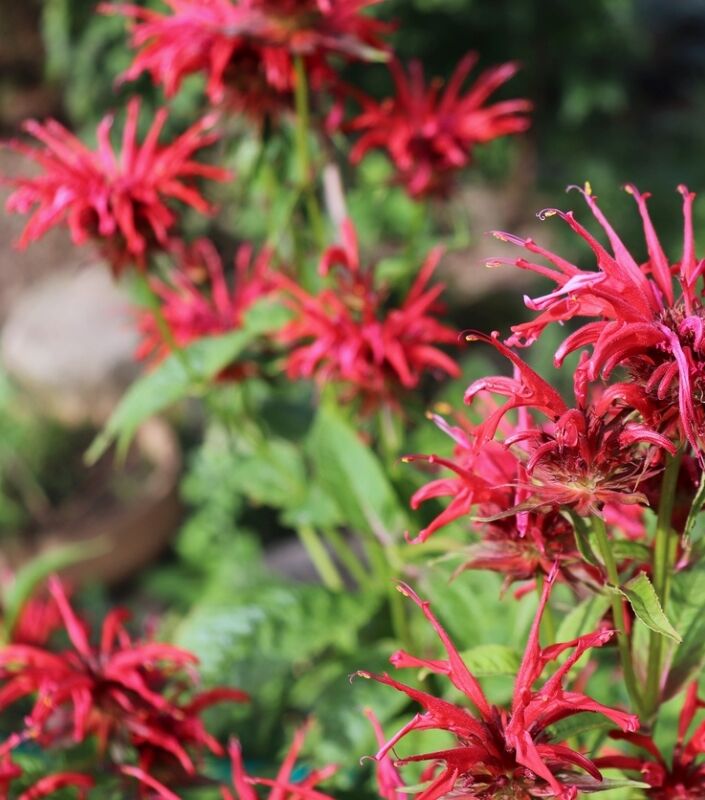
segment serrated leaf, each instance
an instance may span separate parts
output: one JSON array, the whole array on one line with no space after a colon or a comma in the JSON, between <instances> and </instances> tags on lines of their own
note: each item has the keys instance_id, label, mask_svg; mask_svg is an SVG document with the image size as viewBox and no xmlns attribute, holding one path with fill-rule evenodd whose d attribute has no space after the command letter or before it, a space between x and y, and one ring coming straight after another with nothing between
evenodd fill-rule
<instances>
[{"instance_id":1,"label":"serrated leaf","mask_svg":"<svg viewBox=\"0 0 705 800\"><path fill-rule=\"evenodd\" d=\"M650 629L676 642L681 642L681 637L671 624L665 614L658 599L656 592L648 577L643 573L641 573L618 590L629 602L636 616Z\"/></svg>"},{"instance_id":2,"label":"serrated leaf","mask_svg":"<svg viewBox=\"0 0 705 800\"><path fill-rule=\"evenodd\" d=\"M245 315L242 329L225 335L204 337L178 352L170 355L153 370L136 381L126 393L112 414L104 429L92 443L85 457L88 464L93 464L103 455L113 442L117 442L118 454L123 457L139 426L149 418L166 409L204 385L237 358L251 342L263 334L271 332L282 326L289 317L288 311L281 306L267 299L254 304Z\"/></svg>"},{"instance_id":3,"label":"serrated leaf","mask_svg":"<svg viewBox=\"0 0 705 800\"><path fill-rule=\"evenodd\" d=\"M308 440L308 448L316 467L316 478L330 497L334 499L346 520L357 530L371 532L382 536L395 537L407 527L406 515L381 463L373 451L361 441L356 431L339 415L329 408L321 407L317 416Z\"/></svg>"}]
</instances>

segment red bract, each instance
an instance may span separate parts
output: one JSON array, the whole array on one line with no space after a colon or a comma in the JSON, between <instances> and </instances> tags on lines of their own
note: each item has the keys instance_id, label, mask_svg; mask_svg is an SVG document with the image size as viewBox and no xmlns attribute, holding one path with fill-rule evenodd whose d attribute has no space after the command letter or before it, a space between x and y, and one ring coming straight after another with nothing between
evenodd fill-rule
<instances>
[{"instance_id":1,"label":"red bract","mask_svg":"<svg viewBox=\"0 0 705 800\"><path fill-rule=\"evenodd\" d=\"M132 5L104 3L100 8L107 13L121 13L133 20L131 39L133 47L139 51L125 77L130 80L147 71L155 83L163 85L168 97L177 92L184 78L195 73L204 73L207 80L206 90L211 103L225 102L234 109L243 110L258 118L291 107L295 78L293 56L303 57L310 82L316 87L335 79L325 57L332 51L356 58L367 58L372 48L379 46L378 35L385 29L380 23L361 14L362 10L377 0L205 0L165 0L170 10L161 12Z\"/></svg>"},{"instance_id":2,"label":"red bract","mask_svg":"<svg viewBox=\"0 0 705 800\"><path fill-rule=\"evenodd\" d=\"M41 798L48 797L64 788L75 788L77 800L86 800L88 791L94 786L94 781L90 776L80 773L65 772L43 777L31 786L16 795L16 800L37 800ZM10 792L11 784L22 776L22 770L14 764L6 757L0 764L0 797L4 800L10 799Z\"/></svg>"},{"instance_id":3,"label":"red bract","mask_svg":"<svg viewBox=\"0 0 705 800\"><path fill-rule=\"evenodd\" d=\"M221 334L236 330L242 325L244 314L255 302L271 292L274 284L269 252L264 250L253 260L252 246L241 246L234 260L235 284L229 288L220 256L210 240L202 239L180 253L181 267L170 274L170 284L158 278L151 278L151 286L160 303L161 321L156 318L154 311L148 310L141 314L138 325L143 337L136 354L139 359L149 358L158 361L168 355L174 344L183 347L203 337ZM171 341L166 341L161 325L167 325Z\"/></svg>"},{"instance_id":4,"label":"red bract","mask_svg":"<svg viewBox=\"0 0 705 800\"><path fill-rule=\"evenodd\" d=\"M555 796L561 798L573 798L582 786L599 788L601 774L593 762L564 743L552 741L548 729L559 721L584 712L601 713L625 731L636 731L640 723L635 716L603 705L581 692L565 690L563 683L569 671L588 649L605 645L615 632L608 630L585 635L571 641L541 648L539 641L540 622L556 574L554 570L545 583L539 607L516 680L511 708L506 710L490 705L475 677L471 674L446 632L433 614L428 603L423 601L406 585L400 590L417 604L436 631L447 653L447 660L420 659L401 651L392 656L391 662L398 668L422 668L448 677L456 689L466 696L473 711L396 681L387 675L358 674L388 685L404 693L423 708L382 747L375 758L380 761L406 735L415 730L447 731L457 740L457 746L440 751L409 756L398 760L398 765L428 761L438 767L430 784L417 795L417 800L433 800L454 796L470 798ZM533 688L547 666L564 653L564 660L538 690Z\"/></svg>"},{"instance_id":5,"label":"red bract","mask_svg":"<svg viewBox=\"0 0 705 800\"><path fill-rule=\"evenodd\" d=\"M142 145L137 142L137 127L140 108L138 99L129 102L120 155L116 154L110 139L113 116L104 117L97 130L98 149L93 152L56 120L26 122L23 128L44 146L35 148L21 141L11 141L10 147L36 163L43 171L39 176L7 180L15 189L6 203L10 212L33 213L18 242L20 249L42 236L50 229L65 222L75 244L80 245L89 240L96 240L117 274L130 262L144 268L149 250L164 248L178 217L170 202L175 200L205 214L213 209L195 187L193 179L202 178L223 181L230 178L228 171L194 161L193 154L217 140L217 134L208 132L217 119L214 115L206 116L169 145L159 145L158 139L167 119L167 109L159 109Z\"/></svg>"},{"instance_id":6,"label":"red bract","mask_svg":"<svg viewBox=\"0 0 705 800\"><path fill-rule=\"evenodd\" d=\"M447 193L456 172L470 164L475 146L505 135L526 131L530 124L528 113L532 106L527 100L509 100L487 105L488 98L517 72L517 64L509 63L486 70L472 87L463 92L463 85L478 58L476 53L469 53L459 64L448 83L436 82L426 85L421 63L415 60L410 64L408 77L399 61L392 61L390 67L396 90L395 96L378 102L370 98L362 98L363 110L349 125L350 130L359 132L361 136L351 152L351 159L355 164L371 149L386 150L398 170L398 177L413 197Z\"/></svg>"},{"instance_id":7,"label":"red bract","mask_svg":"<svg viewBox=\"0 0 705 800\"><path fill-rule=\"evenodd\" d=\"M405 784L388 753L376 759L376 776L378 793L383 800L406 800ZM372 709L366 709L365 713L373 726L377 742L380 747L384 746L386 740L381 726Z\"/></svg>"},{"instance_id":8,"label":"red bract","mask_svg":"<svg viewBox=\"0 0 705 800\"><path fill-rule=\"evenodd\" d=\"M540 213L542 218L557 215L588 244L595 257L597 271L583 270L531 240L496 232L497 237L523 248L533 256L508 262L553 280L558 288L546 296L527 301L527 305L541 314L531 322L515 326L511 343L526 345L534 341L548 324L579 318L591 320L568 336L555 355L559 365L568 353L581 348L591 348L586 368L588 379L607 378L619 366L630 376L624 400L630 405L650 403L655 409L654 421L662 431L676 430L702 457L705 444L705 413L702 401L705 391L705 333L702 288L698 288L705 263L695 257L692 221L693 194L682 186L678 188L683 196L684 233L682 257L673 265L666 257L651 221L647 207L648 194L641 195L632 185L626 189L635 199L642 219L648 256L643 263L631 254L603 214L588 184L582 193L591 211L609 239L611 251L606 248L575 219L573 213L550 209ZM532 260L536 254L551 266ZM489 263L493 265L507 262L501 259Z\"/></svg>"},{"instance_id":9,"label":"red bract","mask_svg":"<svg viewBox=\"0 0 705 800\"><path fill-rule=\"evenodd\" d=\"M612 738L625 740L644 752L647 756L609 755L595 759L600 766L616 768L628 772L640 773L639 778L651 786L645 793L654 800L695 800L705 797L705 765L702 758L705 753L705 723L700 723L689 739L684 740L698 708L703 706L703 702L697 698L698 686L696 681L687 690L679 720L677 738L670 765L650 736L618 731L611 734Z\"/></svg>"},{"instance_id":10,"label":"red bract","mask_svg":"<svg viewBox=\"0 0 705 800\"><path fill-rule=\"evenodd\" d=\"M305 724L296 732L290 748L277 774L274 779L254 778L247 775L244 768L240 743L232 740L229 750L231 761L233 791L225 787L220 788L224 800L260 800L254 786L259 785L270 787L269 800L333 800L330 796L319 791L317 785L331 776L338 768L332 764L320 769L310 771L303 780L296 780L292 774L309 726Z\"/></svg>"},{"instance_id":11,"label":"red bract","mask_svg":"<svg viewBox=\"0 0 705 800\"><path fill-rule=\"evenodd\" d=\"M387 292L375 286L372 271L363 270L360 264L356 232L348 221L344 226L344 243L327 249L321 263L321 271L325 276L334 266L334 286L313 295L306 292L293 281L283 276L278 281L286 293L296 317L280 334L280 340L292 348L287 361L287 373L291 379L314 378L320 383L339 382L344 386L348 397L360 397L367 412L385 403L396 404L399 392L417 387L424 373L429 371L457 376L460 368L437 345L457 343L457 333L439 322L432 314L438 310L437 300L443 289L442 284L427 287L442 253L438 250L431 251L401 306L386 308Z\"/></svg>"},{"instance_id":12,"label":"red bract","mask_svg":"<svg viewBox=\"0 0 705 800\"><path fill-rule=\"evenodd\" d=\"M490 392L506 397L507 401L480 426L480 440L494 435L501 420L512 408L533 409L550 419L551 425L521 430L506 439L507 446L517 445L527 453L525 468L530 480L525 486L537 505L572 508L580 515L599 514L606 503L647 503L646 496L638 490L641 483L663 469L663 453L675 454L676 448L670 440L641 421L633 407L614 402L621 396L615 385L591 403L585 381L585 363L581 364L575 375L576 408L569 408L558 393L514 353L498 341L496 334L490 337L472 333L468 338L487 341L512 361L516 375L511 378L499 376L480 379L469 386L465 394L466 402L471 402L479 392Z\"/></svg>"},{"instance_id":13,"label":"red bract","mask_svg":"<svg viewBox=\"0 0 705 800\"><path fill-rule=\"evenodd\" d=\"M72 610L59 581L52 578L49 589L58 606L72 649L64 652L52 652L37 646L12 644L0 650L3 683L0 687L0 708L4 708L24 697L36 695L34 707L26 719L26 730L8 739L5 750L28 738L37 738L45 745L71 737L78 743L95 734L103 751L112 740L133 745L152 764L155 749L163 759L175 761L188 775L196 771L187 747L207 748L218 754L221 749L207 733L199 717L204 707L220 700L244 701L246 694L235 690L221 689L199 695L184 704L180 699L183 692L191 688L193 681L188 675L196 661L194 655L168 644L133 642L122 624L128 615L122 610L111 611L104 621L98 648L90 644L85 627Z\"/></svg>"}]
</instances>

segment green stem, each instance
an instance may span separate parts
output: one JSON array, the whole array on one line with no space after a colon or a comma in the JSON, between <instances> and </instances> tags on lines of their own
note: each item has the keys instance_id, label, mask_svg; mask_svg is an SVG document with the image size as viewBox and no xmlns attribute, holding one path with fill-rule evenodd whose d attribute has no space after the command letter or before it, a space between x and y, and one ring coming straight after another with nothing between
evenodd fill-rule
<instances>
[{"instance_id":1,"label":"green stem","mask_svg":"<svg viewBox=\"0 0 705 800\"><path fill-rule=\"evenodd\" d=\"M541 629L544 640L544 646L549 646L555 644L556 640L556 627L552 609L549 601L546 605L541 623ZM544 582L543 575L538 575L536 583L537 593L540 601L543 592Z\"/></svg>"},{"instance_id":2,"label":"green stem","mask_svg":"<svg viewBox=\"0 0 705 800\"><path fill-rule=\"evenodd\" d=\"M298 529L299 538L321 578L324 584L329 590L338 592L344 590L344 584L336 566L329 554L315 529L309 525L300 525Z\"/></svg>"},{"instance_id":3,"label":"green stem","mask_svg":"<svg viewBox=\"0 0 705 800\"><path fill-rule=\"evenodd\" d=\"M605 566L609 583L615 588L610 589L612 613L617 633L617 642L627 691L637 713L640 714L642 709L642 700L639 690L632 658L630 640L626 627L624 616L623 598L617 590L620 584L618 570L607 534L604 521L601 517L593 516L592 524L599 551Z\"/></svg>"},{"instance_id":4,"label":"green stem","mask_svg":"<svg viewBox=\"0 0 705 800\"><path fill-rule=\"evenodd\" d=\"M673 539L671 522L677 482L682 456L681 452L668 460L662 479L654 542L652 571L654 589L665 613L669 596L674 550L672 546ZM647 719L651 719L657 711L660 701L661 670L663 658L663 638L661 634L651 630L649 641L648 666L645 693L645 710Z\"/></svg>"},{"instance_id":5,"label":"green stem","mask_svg":"<svg viewBox=\"0 0 705 800\"><path fill-rule=\"evenodd\" d=\"M304 61L301 56L297 56L294 61L295 75L296 146L299 173L299 184L305 195L307 213L319 246L323 246L325 239L324 225L315 191L313 178L309 145L310 129L310 121L308 83Z\"/></svg>"},{"instance_id":6,"label":"green stem","mask_svg":"<svg viewBox=\"0 0 705 800\"><path fill-rule=\"evenodd\" d=\"M339 560L360 586L366 585L370 579L367 571L352 547L348 543L338 529L334 528L324 528L323 534Z\"/></svg>"}]
</instances>

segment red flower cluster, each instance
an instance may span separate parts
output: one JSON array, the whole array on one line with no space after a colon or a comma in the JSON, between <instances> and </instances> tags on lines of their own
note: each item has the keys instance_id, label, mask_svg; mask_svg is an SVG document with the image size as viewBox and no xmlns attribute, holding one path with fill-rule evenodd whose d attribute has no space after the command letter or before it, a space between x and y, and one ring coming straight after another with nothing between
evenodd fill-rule
<instances>
[{"instance_id":1,"label":"red flower cluster","mask_svg":"<svg viewBox=\"0 0 705 800\"><path fill-rule=\"evenodd\" d=\"M239 690L217 689L184 700L183 695L192 688L193 678L188 676L197 661L193 655L168 644L133 642L123 625L127 615L123 610L112 610L103 623L99 647L91 646L85 627L72 610L59 580L51 579L50 592L59 609L72 649L60 653L33 645L11 644L0 650L0 708L5 708L23 698L34 696L35 700L23 731L12 736L4 745L5 752L28 738L37 739L44 747L72 740L77 743L95 735L102 752L112 743L135 748L140 766L137 777L155 770L175 776L195 774L194 755L206 749L216 754L222 754L222 748L207 732L199 716L206 707L221 701L243 701L248 697Z\"/></svg>"},{"instance_id":2,"label":"red flower cluster","mask_svg":"<svg viewBox=\"0 0 705 800\"><path fill-rule=\"evenodd\" d=\"M457 364L437 347L441 344L451 344L457 341L457 333L441 323L431 314L437 310L437 300L443 289L442 284L427 288L441 254L437 249L428 256L408 294L400 306L385 310L386 292L375 286L372 270L363 270L360 264L356 233L351 223L344 224L344 240L342 245L329 248L323 256L320 269L324 276L336 266L334 287L323 289L317 296L307 293L293 281L283 276L278 280L296 317L280 334L280 340L292 348L287 361L287 373L292 379L314 378L321 383L334 381L346 386L348 397L361 397L364 409L371 410L385 403L394 403L400 389L407 390L416 387L426 370L456 376L460 373Z\"/></svg>"},{"instance_id":3,"label":"red flower cluster","mask_svg":"<svg viewBox=\"0 0 705 800\"><path fill-rule=\"evenodd\" d=\"M22 248L44 235L49 229L66 221L75 244L80 245L96 239L117 274L130 262L145 268L147 254L152 250L165 248L177 218L170 201L176 200L203 213L210 213L213 209L194 186L195 177L223 181L231 177L227 170L196 162L193 154L217 140L217 134L209 131L217 120L214 115L206 116L167 146L157 142L167 119L167 109L159 110L142 144L136 142L140 102L134 98L128 106L120 156L116 154L110 139L113 116L104 117L97 130L98 150L90 150L56 120L43 123L29 120L23 127L44 146L35 148L21 141L11 141L10 147L36 163L43 171L39 176L12 179L7 181L16 188L7 201L7 211L33 214L17 243Z\"/></svg>"},{"instance_id":4,"label":"red flower cluster","mask_svg":"<svg viewBox=\"0 0 705 800\"><path fill-rule=\"evenodd\" d=\"M136 354L139 359L161 360L171 352L173 344L183 347L202 337L221 334L238 329L242 323L244 314L252 304L272 291L274 284L269 251L263 250L253 261L251 246L241 246L234 260L235 281L232 288L228 286L221 259L214 245L208 239L201 239L189 248L181 248L180 268L171 272L170 283L152 277L150 284L160 303L159 320L152 310L140 314L138 325L143 337ZM171 341L166 340L162 326L165 322Z\"/></svg>"},{"instance_id":5,"label":"red flower cluster","mask_svg":"<svg viewBox=\"0 0 705 800\"><path fill-rule=\"evenodd\" d=\"M396 89L395 95L380 102L362 96L363 109L360 115L349 123L349 129L362 134L351 152L351 162L356 163L371 149L386 149L396 168L399 180L414 198L434 194L447 194L455 174L470 163L475 146L505 135L522 132L528 129L530 122L527 115L531 108L530 101L514 99L487 105L488 98L517 72L517 64L509 63L486 70L472 87L463 92L463 85L477 60L477 54L469 53L460 63L445 88L441 82L425 83L422 65L417 60L411 63L408 76L399 62L392 60L390 67Z\"/></svg>"},{"instance_id":6,"label":"red flower cluster","mask_svg":"<svg viewBox=\"0 0 705 800\"><path fill-rule=\"evenodd\" d=\"M569 213L550 208L539 215L543 218L556 215L585 241L594 254L597 270L584 270L530 240L499 232L494 235L526 250L532 257L516 259L508 262L552 280L558 285L552 293L526 302L531 309L541 312L535 320L514 327L510 343L525 346L536 340L547 325L582 318L589 320L563 341L555 356L559 365L567 354L582 348L590 348L584 367L588 380L607 379L619 367L629 378L612 392L616 399L638 410L647 422L666 436L675 436L682 443L689 443L703 459L705 448L705 411L702 401L705 390L705 312L701 292L697 287L705 262L696 258L692 222L693 195L682 185L684 224L683 252L680 260L672 266L662 248L647 210L647 198L630 185L626 190L634 196L642 219L648 257L643 263L633 256L600 210L588 184L581 194L609 240L611 252ZM508 263L505 259L494 259L490 265ZM551 266L532 260L537 255Z\"/></svg>"},{"instance_id":7,"label":"red flower cluster","mask_svg":"<svg viewBox=\"0 0 705 800\"><path fill-rule=\"evenodd\" d=\"M239 742L233 741L230 746L229 751L231 762L233 794L226 786L221 789L223 800L260 800L254 786L261 785L271 787L268 800L334 800L317 788L318 784L325 780L335 773L338 768L334 765L329 765L321 769L310 771L303 780L296 780L292 775L309 726L305 724L296 732L290 748L277 774L274 779L254 778L247 775L245 771Z\"/></svg>"},{"instance_id":8,"label":"red flower cluster","mask_svg":"<svg viewBox=\"0 0 705 800\"><path fill-rule=\"evenodd\" d=\"M382 747L375 758L380 762L399 741L415 730L444 730L456 739L457 745L448 749L405 757L395 762L400 765L416 762L432 762L424 777L431 783L415 797L419 800L437 800L448 796L477 797L543 797L574 798L580 788L597 788L603 778L594 762L565 743L552 741L548 729L557 722L583 712L603 714L624 731L635 732L640 724L635 716L603 705L581 692L565 690L564 682L574 664L591 648L604 646L612 637L615 631L607 630L589 634L570 641L541 648L539 641L540 623L556 573L554 569L545 583L539 607L516 680L511 708L507 710L492 706L429 606L407 586L400 589L417 604L437 633L447 653L447 660L421 659L400 651L391 657L396 668L421 668L448 677L455 688L465 695L472 707L472 711L397 681L388 676L360 672L361 676L375 679L404 693L423 708ZM548 665L562 656L561 663L539 689L533 688Z\"/></svg>"},{"instance_id":9,"label":"red flower cluster","mask_svg":"<svg viewBox=\"0 0 705 800\"><path fill-rule=\"evenodd\" d=\"M131 34L132 46L139 51L125 78L133 79L145 72L171 96L177 92L184 78L195 73L205 73L207 81L206 92L211 103L226 102L229 106L258 118L290 107L295 79L293 57L302 56L311 83L317 87L335 78L326 61L330 52L364 60L380 45L378 37L385 27L360 12L378 0L209 0L165 0L170 11L161 12L134 5L104 3L100 8L107 13L121 13L134 21Z\"/></svg>"}]
</instances>

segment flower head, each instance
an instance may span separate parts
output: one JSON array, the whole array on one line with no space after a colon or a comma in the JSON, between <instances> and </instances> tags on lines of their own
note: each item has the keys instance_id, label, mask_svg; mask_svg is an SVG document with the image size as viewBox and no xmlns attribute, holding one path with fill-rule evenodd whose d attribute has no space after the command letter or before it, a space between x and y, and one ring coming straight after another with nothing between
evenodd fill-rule
<instances>
[{"instance_id":1,"label":"flower head","mask_svg":"<svg viewBox=\"0 0 705 800\"><path fill-rule=\"evenodd\" d=\"M638 489L641 483L662 470L664 453L674 454L676 449L669 439L639 419L638 407L618 403L621 387L613 386L591 402L585 380L585 361L576 369L575 382L576 407L569 408L558 392L529 367L522 359L499 341L496 335L472 334L467 338L489 342L513 363L516 372L512 378L499 376L480 379L469 386L465 394L465 402L472 402L478 393L487 391L506 397L508 401L482 423L480 439L494 435L500 422L511 409L534 409L551 421L547 426L532 426L519 431L504 441L509 446L516 445L526 452L525 470L530 479L527 488L539 505L568 506L581 515L598 514L607 503L647 503L647 497Z\"/></svg>"},{"instance_id":2,"label":"flower head","mask_svg":"<svg viewBox=\"0 0 705 800\"><path fill-rule=\"evenodd\" d=\"M437 249L428 256L408 294L399 307L385 308L388 293L374 285L372 272L362 269L355 230L349 222L344 225L344 243L327 249L321 262L321 273L326 275L333 270L334 287L324 289L316 295L309 294L290 279L282 277L280 282L297 317L280 332L280 340L292 348L287 361L287 373L292 378L314 378L321 383L339 382L346 388L348 396L362 398L364 409L373 409L384 403L395 403L400 390L412 389L418 385L423 374L428 371L458 376L458 365L437 346L457 342L456 332L442 324L433 316L443 285L427 287L441 254Z\"/></svg>"},{"instance_id":3,"label":"flower head","mask_svg":"<svg viewBox=\"0 0 705 800\"><path fill-rule=\"evenodd\" d=\"M559 721L584 712L603 714L624 731L636 731L640 722L635 716L603 705L583 693L565 689L564 682L571 668L589 648L604 646L612 637L615 631L607 630L585 635L571 641L540 648L539 626L555 576L554 570L545 583L538 612L531 630L523 659L515 681L513 700L509 710L492 706L428 604L420 599L409 587L402 585L401 591L417 604L436 631L447 653L447 660L420 659L401 651L392 656L391 662L398 668L423 668L448 677L455 688L468 698L470 708L452 703L397 681L387 675L359 674L390 686L404 693L422 707L423 712L417 714L384 744L375 757L379 762L399 741L415 730L437 730L449 732L456 740L456 746L439 751L409 756L398 760L398 766L413 762L429 762L438 766L429 785L417 795L417 800L434 800L455 795L470 798L523 798L552 796L572 799L582 785L601 782L601 773L592 761L563 742L551 740L550 727ZM545 669L563 654L563 661L539 689L534 688Z\"/></svg>"},{"instance_id":4,"label":"flower head","mask_svg":"<svg viewBox=\"0 0 705 800\"><path fill-rule=\"evenodd\" d=\"M397 170L398 177L413 197L447 193L455 174L471 162L474 148L501 136L526 131L530 124L527 114L532 106L527 100L509 100L487 105L488 98L517 72L517 64L509 63L486 70L472 87L463 92L463 85L477 60L477 54L470 53L462 59L448 83L436 82L426 85L421 62L415 61L410 64L408 76L399 62L391 61L390 67L396 90L395 95L380 102L364 97L362 113L350 122L349 128L362 134L351 152L351 160L356 163L371 149L386 149Z\"/></svg>"},{"instance_id":5,"label":"flower head","mask_svg":"<svg viewBox=\"0 0 705 800\"><path fill-rule=\"evenodd\" d=\"M107 13L120 13L133 20L131 41L138 54L124 78L133 79L145 72L171 96L177 92L184 78L195 73L204 73L207 80L206 92L212 103L225 103L230 107L260 118L291 107L295 79L294 56L302 56L309 80L317 88L336 79L326 59L331 52L354 58L366 58L380 43L378 37L385 27L360 12L377 0L206 0L165 0L168 11L158 11L128 4L102 4L101 9Z\"/></svg>"},{"instance_id":6,"label":"flower head","mask_svg":"<svg viewBox=\"0 0 705 800\"><path fill-rule=\"evenodd\" d=\"M295 779L293 774L296 763L310 725L306 724L297 730L289 750L275 778L271 779L249 777L245 771L240 744L236 740L232 741L229 750L231 762L233 792L228 788L222 787L221 791L224 800L259 800L258 794L254 787L259 785L270 787L269 800L332 800L330 796L320 791L317 786L336 772L337 766L329 765L324 768L310 771L303 780Z\"/></svg>"},{"instance_id":7,"label":"flower head","mask_svg":"<svg viewBox=\"0 0 705 800\"><path fill-rule=\"evenodd\" d=\"M418 543L426 541L437 531L454 521L466 517L474 521L473 529L478 531L481 539L466 550L468 557L460 569L488 569L504 575L507 581L530 580L541 574L548 575L556 562L565 578L591 569L583 563L576 549L573 527L568 520L553 508L527 508L523 503L527 496L527 475L523 460L502 442L478 440L478 428L458 414L457 425L452 425L437 413L431 417L436 425L453 439L455 446L452 458L435 455L414 455L403 458L408 462L423 462L450 471L451 475L434 479L415 492L411 499L412 509L432 499L449 498L449 504L411 542ZM505 423L502 428L505 437L517 432L517 428ZM484 408L493 408L489 401Z\"/></svg>"},{"instance_id":8,"label":"flower head","mask_svg":"<svg viewBox=\"0 0 705 800\"><path fill-rule=\"evenodd\" d=\"M49 229L65 222L75 244L81 245L90 240L96 240L116 273L132 262L144 269L149 251L165 247L178 218L171 202L177 201L206 214L213 209L196 188L193 179L202 178L223 181L231 176L226 170L200 163L193 158L195 153L218 139L217 134L209 132L216 120L214 115L206 116L168 145L159 145L158 139L167 119L167 109L159 109L143 143L137 142L137 128L140 106L138 98L129 102L120 155L116 154L110 138L114 117L105 117L97 128L98 150L92 151L57 121L51 119L44 123L28 120L23 128L42 144L38 148L21 141L11 141L10 147L36 163L43 171L35 177L17 178L7 181L16 188L6 202L9 212L33 213L17 244L22 248L44 235Z\"/></svg>"},{"instance_id":9,"label":"flower head","mask_svg":"<svg viewBox=\"0 0 705 800\"><path fill-rule=\"evenodd\" d=\"M588 379L607 378L619 367L627 377L622 387L625 402L638 408L653 407L653 426L666 433L676 432L683 441L689 443L702 459L705 447L705 311L700 284L705 262L695 256L692 217L694 195L682 186L684 229L682 256L674 264L665 256L647 209L648 194L641 194L632 186L625 187L634 198L643 223L647 257L643 262L629 251L602 212L588 184L581 193L609 242L609 249L594 237L570 212L549 209L542 212L541 217L559 216L589 247L596 261L596 270L584 270L530 240L499 232L495 236L525 250L530 256L508 261L552 280L558 288L543 297L526 300L528 307L540 313L533 321L515 326L509 344L527 345L536 340L548 324L582 318L586 321L562 343L555 355L557 365L572 351L587 348L590 355L584 366ZM492 265L507 263L506 259L494 259Z\"/></svg>"},{"instance_id":10,"label":"flower head","mask_svg":"<svg viewBox=\"0 0 705 800\"><path fill-rule=\"evenodd\" d=\"M140 315L138 325L143 337L136 354L139 359L160 360L169 354L173 344L183 347L203 337L221 334L236 330L242 325L244 314L255 302L270 293L274 286L269 251L264 250L253 260L253 248L247 245L241 246L234 260L235 285L229 286L220 256L212 243L206 239L200 239L191 247L180 249L180 267L171 273L170 284L155 277L149 282L160 302L160 313L162 320L158 320L153 310L147 310ZM167 327L171 341L167 341L161 326L163 320Z\"/></svg>"},{"instance_id":11,"label":"flower head","mask_svg":"<svg viewBox=\"0 0 705 800\"><path fill-rule=\"evenodd\" d=\"M35 696L34 706L26 719L26 730L9 738L3 748L8 749L28 738L38 738L44 745L70 738L79 743L94 734L104 751L110 741L130 745L151 764L157 750L161 758L176 763L186 774L193 774L195 769L191 753L207 748L218 754L222 749L207 733L199 716L204 707L222 700L243 701L247 696L238 690L218 689L183 701L182 694L193 686L193 679L188 676L197 660L192 654L168 644L133 642L124 626L126 612L114 609L103 622L99 646L91 646L85 625L75 616L58 579L50 580L50 592L59 609L72 648L62 652L53 652L38 646L11 644L0 650L0 664L3 682L0 686L0 709L26 697Z\"/></svg>"},{"instance_id":12,"label":"flower head","mask_svg":"<svg viewBox=\"0 0 705 800\"><path fill-rule=\"evenodd\" d=\"M626 741L642 752L642 756L618 754L606 755L595 760L601 767L613 767L623 771L640 773L639 778L650 786L645 795L652 800L688 800L705 797L705 723L701 722L686 741L687 733L694 719L697 710L705 705L698 697L698 685L695 681L687 690L679 718L676 742L670 764L650 736L631 732L616 731L611 734L612 738Z\"/></svg>"}]
</instances>

